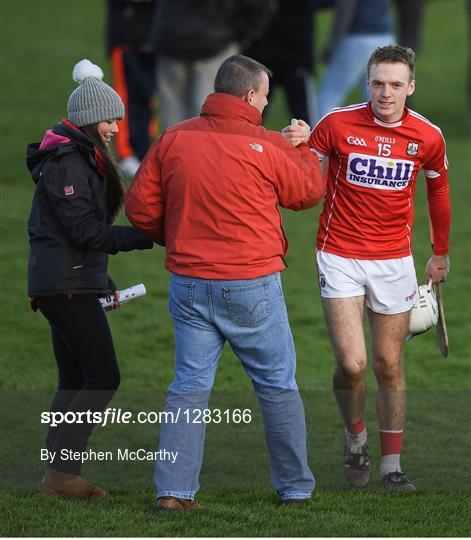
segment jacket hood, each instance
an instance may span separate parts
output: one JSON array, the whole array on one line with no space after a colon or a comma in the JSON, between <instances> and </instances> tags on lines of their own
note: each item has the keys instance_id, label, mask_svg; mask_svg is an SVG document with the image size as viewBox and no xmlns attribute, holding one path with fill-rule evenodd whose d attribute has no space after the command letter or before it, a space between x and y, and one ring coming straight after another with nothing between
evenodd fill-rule
<instances>
[{"instance_id":1,"label":"jacket hood","mask_svg":"<svg viewBox=\"0 0 471 540\"><path fill-rule=\"evenodd\" d=\"M57 145L64 144L71 142L70 138L56 133L51 129L47 130L39 147L39 150L45 150Z\"/></svg>"},{"instance_id":2,"label":"jacket hood","mask_svg":"<svg viewBox=\"0 0 471 540\"><path fill-rule=\"evenodd\" d=\"M75 126L67 120L63 120L50 129L46 131L41 143L32 143L27 146L26 161L27 166L31 173L34 183L38 182L43 167L45 162L58 156L67 153L75 151L80 147L93 152L93 143Z\"/></svg>"},{"instance_id":3,"label":"jacket hood","mask_svg":"<svg viewBox=\"0 0 471 540\"><path fill-rule=\"evenodd\" d=\"M211 93L206 99L201 110L201 116L205 117L206 116L229 118L248 121L250 124L259 125L262 123L262 116L256 107L249 104L241 98L230 94L222 93Z\"/></svg>"}]
</instances>

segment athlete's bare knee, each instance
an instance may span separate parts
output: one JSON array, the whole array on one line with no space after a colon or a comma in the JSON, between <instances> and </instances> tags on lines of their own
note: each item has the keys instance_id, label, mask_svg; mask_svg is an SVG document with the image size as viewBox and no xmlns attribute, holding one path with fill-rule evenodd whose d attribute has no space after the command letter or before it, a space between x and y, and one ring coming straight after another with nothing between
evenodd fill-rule
<instances>
[{"instance_id":1,"label":"athlete's bare knee","mask_svg":"<svg viewBox=\"0 0 471 540\"><path fill-rule=\"evenodd\" d=\"M356 359L350 359L337 364L334 377L339 383L344 382L348 386L355 386L364 380L366 368L366 359L360 357Z\"/></svg>"},{"instance_id":2,"label":"athlete's bare knee","mask_svg":"<svg viewBox=\"0 0 471 540\"><path fill-rule=\"evenodd\" d=\"M403 379L403 371L401 358L383 356L379 356L373 359L373 367L375 375L378 381L390 387L397 387L402 385Z\"/></svg>"}]
</instances>

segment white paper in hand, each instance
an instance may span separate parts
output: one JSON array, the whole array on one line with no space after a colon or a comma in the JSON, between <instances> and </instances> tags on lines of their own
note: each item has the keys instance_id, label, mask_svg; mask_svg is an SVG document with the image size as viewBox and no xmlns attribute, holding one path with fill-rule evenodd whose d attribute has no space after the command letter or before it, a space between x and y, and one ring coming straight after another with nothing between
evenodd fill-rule
<instances>
[{"instance_id":1,"label":"white paper in hand","mask_svg":"<svg viewBox=\"0 0 471 540\"><path fill-rule=\"evenodd\" d=\"M121 291L119 291L120 301L119 299L120 304L128 301L146 295L146 289L143 283L135 285ZM114 303L114 299L109 300L105 297L98 298L104 310L111 308Z\"/></svg>"}]
</instances>

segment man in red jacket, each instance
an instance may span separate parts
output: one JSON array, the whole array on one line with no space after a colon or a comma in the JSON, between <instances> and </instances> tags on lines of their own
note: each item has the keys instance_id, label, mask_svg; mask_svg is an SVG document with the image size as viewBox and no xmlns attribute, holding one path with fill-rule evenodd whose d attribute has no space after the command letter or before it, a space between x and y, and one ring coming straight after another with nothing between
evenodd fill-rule
<instances>
[{"instance_id":1,"label":"man in red jacket","mask_svg":"<svg viewBox=\"0 0 471 540\"><path fill-rule=\"evenodd\" d=\"M280 279L288 243L282 228L280 207L298 210L312 207L322 199L324 188L318 159L305 143L293 148L279 133L268 131L260 126L262 112L267 104L270 70L246 56L234 55L221 64L215 79L215 92L206 99L200 116L168 128L148 152L125 199L126 213L132 223L154 241L166 247L166 267L171 271L169 308L173 318L176 338L175 378L168 390L166 411L174 414L174 422L161 425L159 449L178 453L174 464L166 461L157 462L155 480L159 509L179 511L200 508L194 501L202 460L205 424L192 422L194 412L206 409L222 347L227 340L250 376L261 405L274 487L285 503L309 499L315 483L307 462L305 416L295 377L295 352Z\"/></svg>"}]
</instances>

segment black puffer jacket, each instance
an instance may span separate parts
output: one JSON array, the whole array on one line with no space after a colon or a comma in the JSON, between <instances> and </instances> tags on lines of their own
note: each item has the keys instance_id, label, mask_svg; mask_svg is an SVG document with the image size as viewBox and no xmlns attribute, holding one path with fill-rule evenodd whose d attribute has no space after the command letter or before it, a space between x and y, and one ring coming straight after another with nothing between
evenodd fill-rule
<instances>
[{"instance_id":1,"label":"black puffer jacket","mask_svg":"<svg viewBox=\"0 0 471 540\"><path fill-rule=\"evenodd\" d=\"M248 46L252 41L260 36L268 23L278 4L277 0L197 0L158 0L154 23L154 38L158 54L185 61L194 61L209 58L216 55L232 43L238 43L243 47Z\"/></svg>"},{"instance_id":2,"label":"black puffer jacket","mask_svg":"<svg viewBox=\"0 0 471 540\"><path fill-rule=\"evenodd\" d=\"M111 225L107 217L103 177L98 168L93 144L82 132L65 120L47 132L41 144L30 144L27 148L27 164L37 185L28 224L30 247L28 274L28 293L30 297L66 294L84 294L89 293L106 294L115 288L107 273L108 254L137 249L149 249L153 244L141 232L130 226Z\"/></svg>"},{"instance_id":3,"label":"black puffer jacket","mask_svg":"<svg viewBox=\"0 0 471 540\"><path fill-rule=\"evenodd\" d=\"M152 35L154 12L157 0L110 0L106 2L107 15L106 18L106 41L108 54L110 54L112 49L117 46L130 46L136 50L147 52L153 51Z\"/></svg>"}]
</instances>

